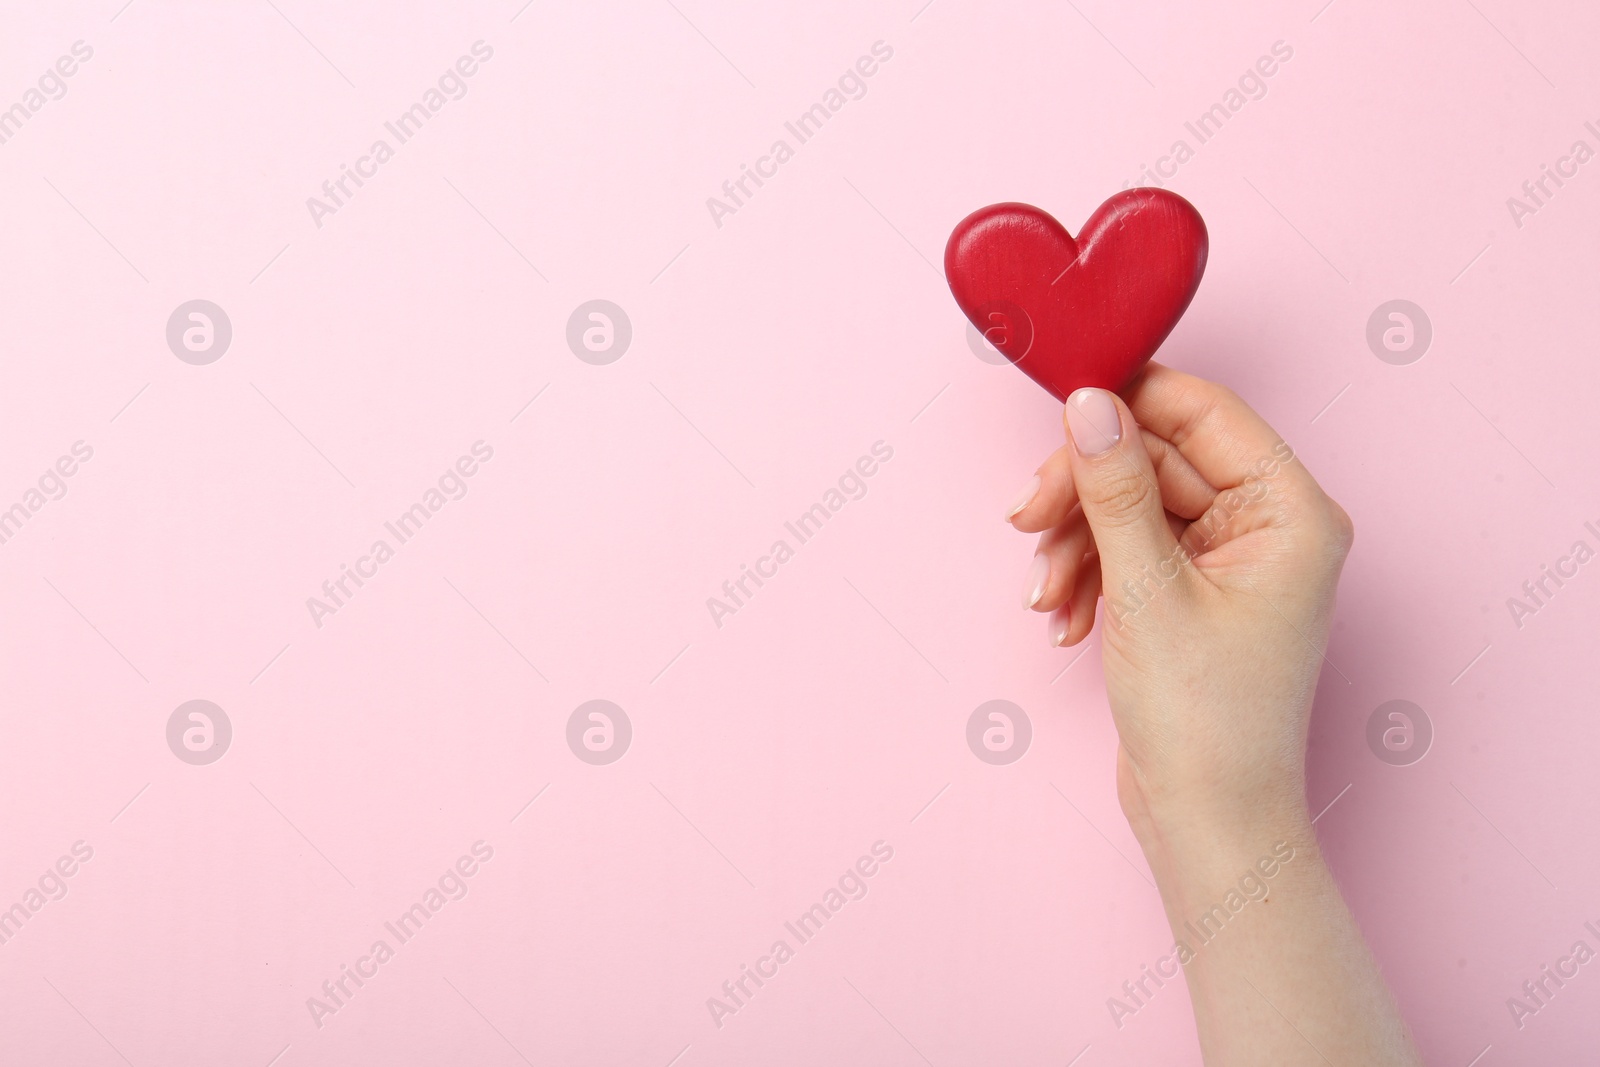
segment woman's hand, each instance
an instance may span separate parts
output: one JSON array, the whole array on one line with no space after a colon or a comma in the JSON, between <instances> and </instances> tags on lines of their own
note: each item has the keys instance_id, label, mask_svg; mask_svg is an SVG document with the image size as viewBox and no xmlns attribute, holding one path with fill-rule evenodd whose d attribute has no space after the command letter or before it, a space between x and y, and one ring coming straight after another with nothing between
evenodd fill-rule
<instances>
[{"instance_id":1,"label":"woman's hand","mask_svg":"<svg viewBox=\"0 0 1600 1067\"><path fill-rule=\"evenodd\" d=\"M1048 633L1058 646L1080 643L1093 625L1097 600L1103 600L1103 664L1110 705L1119 735L1118 786L1122 806L1152 868L1175 940L1171 954L1184 969L1207 1064L1354 1064L1414 1067L1419 1063L1398 1013L1320 854L1303 795L1307 726L1328 636L1337 580L1353 536L1350 518L1320 488L1280 436L1231 391L1153 363L1121 398L1088 388L1069 396L1065 414L1069 443L1048 459L1007 517L1020 531L1044 532L1025 587L1024 605L1052 615ZM1154 991L1143 981L1107 1003L1120 1029Z\"/></svg>"},{"instance_id":2,"label":"woman's hand","mask_svg":"<svg viewBox=\"0 0 1600 1067\"><path fill-rule=\"evenodd\" d=\"M1047 460L1008 519L1019 531L1044 533L1026 580L1025 604L1051 614L1048 633L1055 644L1076 645L1092 628L1097 598L1104 598L1103 670L1121 742L1119 784L1124 810L1142 835L1152 819L1179 813L1225 821L1250 816L1267 803L1286 813L1303 807L1303 765L1308 717L1326 643L1337 578L1352 539L1352 523L1302 466L1282 438L1236 395L1212 383L1152 363L1121 400L1109 392L1087 389L1074 393L1064 410L1069 442Z\"/></svg>"}]
</instances>

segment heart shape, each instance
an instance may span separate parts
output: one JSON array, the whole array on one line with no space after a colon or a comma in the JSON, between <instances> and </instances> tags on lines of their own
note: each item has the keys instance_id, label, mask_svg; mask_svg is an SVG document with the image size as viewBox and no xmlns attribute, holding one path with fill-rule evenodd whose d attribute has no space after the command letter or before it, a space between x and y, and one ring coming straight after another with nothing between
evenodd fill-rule
<instances>
[{"instance_id":1,"label":"heart shape","mask_svg":"<svg viewBox=\"0 0 1600 1067\"><path fill-rule=\"evenodd\" d=\"M1162 189L1136 188L1113 195L1085 222L1077 240L1047 212L1022 203L1000 203L976 211L956 225L945 250L945 274L957 304L991 344L1061 402L1080 387L1091 386L1117 391L1127 386L1177 324L1199 286L1207 258L1209 238L1199 212L1184 198Z\"/></svg>"}]
</instances>

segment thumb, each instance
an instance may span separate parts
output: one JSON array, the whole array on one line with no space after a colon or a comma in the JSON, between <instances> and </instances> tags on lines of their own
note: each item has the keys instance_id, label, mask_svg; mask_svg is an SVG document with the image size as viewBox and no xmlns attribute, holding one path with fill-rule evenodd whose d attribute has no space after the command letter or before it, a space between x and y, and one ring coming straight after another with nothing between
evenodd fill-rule
<instances>
[{"instance_id":1,"label":"thumb","mask_svg":"<svg viewBox=\"0 0 1600 1067\"><path fill-rule=\"evenodd\" d=\"M1181 567L1183 554L1167 523L1156 475L1138 427L1125 403L1110 391L1082 387L1067 397L1064 421L1073 444L1072 477L1097 548L1108 602L1131 585L1141 596L1175 579Z\"/></svg>"}]
</instances>

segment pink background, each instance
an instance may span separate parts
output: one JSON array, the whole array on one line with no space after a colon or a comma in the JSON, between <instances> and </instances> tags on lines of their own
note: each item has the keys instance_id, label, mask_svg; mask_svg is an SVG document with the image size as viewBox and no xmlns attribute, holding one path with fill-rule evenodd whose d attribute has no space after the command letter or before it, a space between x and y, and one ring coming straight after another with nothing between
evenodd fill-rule
<instances>
[{"instance_id":1,"label":"pink background","mask_svg":"<svg viewBox=\"0 0 1600 1067\"><path fill-rule=\"evenodd\" d=\"M1594 668L1600 565L1589 565L1519 629L1505 603L1599 521L1593 411L1600 160L1517 226L1505 202L1600 119L1593 5L1476 0L1013 4L880 2L404 5L102 1L7 6L0 42L0 108L14 104L79 39L94 55L0 150L7 225L0 279L7 370L0 396L0 508L12 505L79 439L94 455L0 550L4 739L0 752L0 907L10 906L79 839L95 854L0 950L5 1063L150 1064L1109 1064L1198 1064L1186 993L1172 984L1119 1030L1105 1001L1172 941L1117 802L1097 640L1062 653L1017 602L1032 546L999 513L1062 434L1057 406L1022 374L977 359L936 266L951 225L983 203L1020 198L1076 227L1281 40L1294 54L1171 183L1204 213L1213 239L1208 277L1161 359L1236 387L1280 429L1358 525L1314 722L1309 795L1324 846L1431 1064L1568 1064L1600 1047L1600 961L1518 1030L1505 1001L1600 922ZM320 630L305 603L481 439L494 458ZM479 39L494 58L321 229L305 205ZM714 1026L706 1003L880 839L895 857L735 1015ZM715 626L705 604L881 439L894 458L734 616ZM893 58L720 229L704 204L881 39ZM320 1029L306 1005L479 839L494 857ZM1391 767L1366 747L1367 716L1391 698L1423 707L1437 734L1425 760ZM991 698L1019 703L1035 730L1024 759L991 767L966 747L967 717ZM226 309L233 345L206 367L175 359L163 332L174 307L201 297ZM1420 362L1390 366L1366 346L1367 316L1394 297L1422 306L1435 336ZM235 734L222 760L191 767L166 746L167 717L192 698L222 706ZM572 309L600 297L626 309L634 341L611 365L580 362L564 341ZM599 697L625 708L634 736L622 760L590 766L565 741L572 709Z\"/></svg>"}]
</instances>

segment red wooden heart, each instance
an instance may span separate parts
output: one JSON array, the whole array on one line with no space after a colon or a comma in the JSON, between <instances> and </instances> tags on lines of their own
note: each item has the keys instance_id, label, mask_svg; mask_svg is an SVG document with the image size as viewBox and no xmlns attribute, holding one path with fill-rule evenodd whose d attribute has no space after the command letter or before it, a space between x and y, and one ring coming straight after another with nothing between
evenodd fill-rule
<instances>
[{"instance_id":1,"label":"red wooden heart","mask_svg":"<svg viewBox=\"0 0 1600 1067\"><path fill-rule=\"evenodd\" d=\"M1208 240L1203 220L1190 202L1164 189L1138 188L1113 195L1090 216L1076 240L1049 213L1022 203L1002 203L980 209L958 223L945 248L945 274L956 301L972 323L1002 353L1060 401L1082 386L1119 390L1126 386L1174 328L1197 290L1207 260Z\"/></svg>"}]
</instances>

